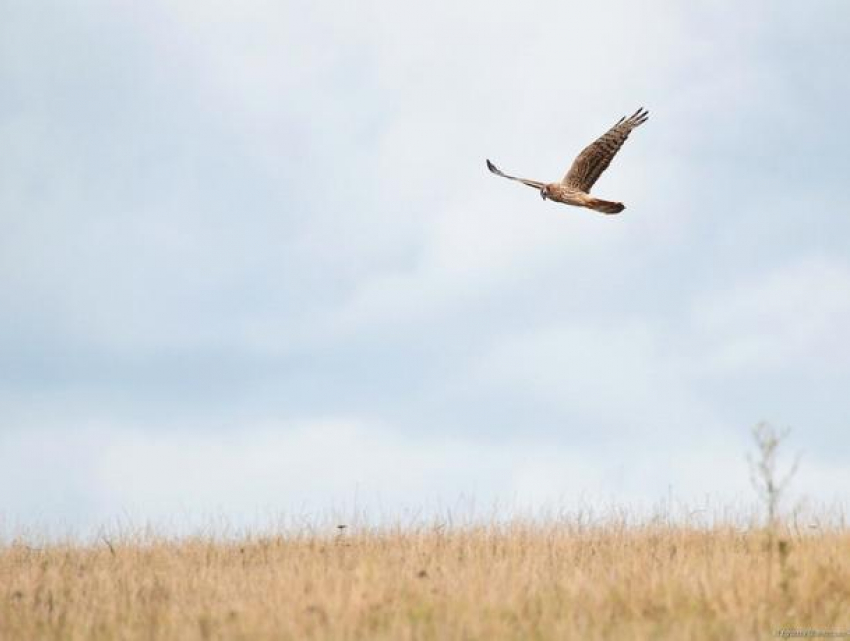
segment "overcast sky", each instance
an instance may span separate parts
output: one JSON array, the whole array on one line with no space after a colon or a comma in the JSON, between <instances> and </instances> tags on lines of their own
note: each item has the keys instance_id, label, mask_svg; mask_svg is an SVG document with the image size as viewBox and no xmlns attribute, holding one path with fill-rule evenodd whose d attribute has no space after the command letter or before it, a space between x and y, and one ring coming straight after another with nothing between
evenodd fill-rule
<instances>
[{"instance_id":1,"label":"overcast sky","mask_svg":"<svg viewBox=\"0 0 850 641\"><path fill-rule=\"evenodd\" d=\"M6 529L88 529L117 518L162 523L219 516L236 525L267 515L364 509L376 515L498 501L522 509L611 499L633 506L674 496L689 503L751 501L746 462L750 426L763 419L793 429L787 451L804 453L794 491L819 502L850 497L850 160L850 7L845 0L809 2L422 2L176 1L5 2L0 3L0 518ZM593 193L628 205L622 216L605 216L544 201L534 191L488 174L485 156L510 172L550 182L560 178L579 149L640 105L650 109L650 122L635 131Z\"/></svg>"}]
</instances>

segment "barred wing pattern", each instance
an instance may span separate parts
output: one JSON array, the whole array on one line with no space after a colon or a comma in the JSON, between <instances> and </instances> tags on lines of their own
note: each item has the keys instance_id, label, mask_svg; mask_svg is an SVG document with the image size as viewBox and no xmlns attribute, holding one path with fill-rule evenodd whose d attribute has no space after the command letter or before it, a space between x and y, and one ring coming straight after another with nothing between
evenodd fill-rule
<instances>
[{"instance_id":1,"label":"barred wing pattern","mask_svg":"<svg viewBox=\"0 0 850 641\"><path fill-rule=\"evenodd\" d=\"M642 108L627 118L623 117L604 134L586 148L580 153L563 179L562 184L567 187L585 192L589 192L591 188L611 162L626 140L633 129L642 124L648 119L648 111Z\"/></svg>"}]
</instances>

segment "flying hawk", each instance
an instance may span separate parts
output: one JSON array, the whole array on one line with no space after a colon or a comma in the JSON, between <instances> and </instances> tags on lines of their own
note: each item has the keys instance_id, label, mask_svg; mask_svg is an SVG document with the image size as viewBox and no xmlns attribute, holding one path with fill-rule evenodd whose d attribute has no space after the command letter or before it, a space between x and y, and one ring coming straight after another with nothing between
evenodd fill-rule
<instances>
[{"instance_id":1,"label":"flying hawk","mask_svg":"<svg viewBox=\"0 0 850 641\"><path fill-rule=\"evenodd\" d=\"M642 124L648 119L648 111L641 108L628 118L623 117L605 133L580 153L563 179L557 183L546 183L507 175L500 170L488 159L487 166L492 173L513 180L521 182L540 191L541 197L570 205L585 207L607 214L616 214L626 209L622 203L603 200L594 197L589 194L591 188L611 162L633 129Z\"/></svg>"}]
</instances>

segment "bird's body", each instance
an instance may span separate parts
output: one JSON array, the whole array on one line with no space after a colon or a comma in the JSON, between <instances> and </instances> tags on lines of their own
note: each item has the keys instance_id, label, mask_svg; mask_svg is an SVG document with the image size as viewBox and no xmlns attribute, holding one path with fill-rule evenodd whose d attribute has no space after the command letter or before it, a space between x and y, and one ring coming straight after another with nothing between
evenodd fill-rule
<instances>
[{"instance_id":1,"label":"bird's body","mask_svg":"<svg viewBox=\"0 0 850 641\"><path fill-rule=\"evenodd\" d=\"M563 179L557 183L547 183L506 175L487 159L488 170L497 175L517 181L539 190L542 198L570 205L589 208L607 214L616 214L625 209L623 203L603 200L590 195L591 188L619 150L633 129L648 120L648 112L640 108L629 118L622 118L604 134L580 153Z\"/></svg>"},{"instance_id":2,"label":"bird's body","mask_svg":"<svg viewBox=\"0 0 850 641\"><path fill-rule=\"evenodd\" d=\"M602 200L594 197L584 191L558 183L545 184L546 194L545 198L561 203L580 207L584 207L611 214L621 212L625 207L622 203Z\"/></svg>"}]
</instances>

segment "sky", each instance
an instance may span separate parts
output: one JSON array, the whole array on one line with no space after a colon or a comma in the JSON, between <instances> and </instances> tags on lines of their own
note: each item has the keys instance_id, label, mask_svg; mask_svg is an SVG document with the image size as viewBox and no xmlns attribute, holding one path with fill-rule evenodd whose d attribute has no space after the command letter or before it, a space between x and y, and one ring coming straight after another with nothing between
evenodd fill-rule
<instances>
[{"instance_id":1,"label":"sky","mask_svg":"<svg viewBox=\"0 0 850 641\"><path fill-rule=\"evenodd\" d=\"M518 511L616 503L630 508L672 498L692 506L755 502L746 466L753 425L762 420L790 429L783 462L801 454L793 499L844 504L850 497L850 197L848 193L850 6L843 0L802 3L703 1L362 2L115 0L2 1L0 13L0 532L80 532L118 522L176 528L212 518L238 526L269 518L362 512L372 518L499 506ZM538 193L487 173L485 157L514 175L558 181L581 148L640 105L651 112L593 189L602 198L626 202L625 213L612 217L540 200Z\"/></svg>"}]
</instances>

